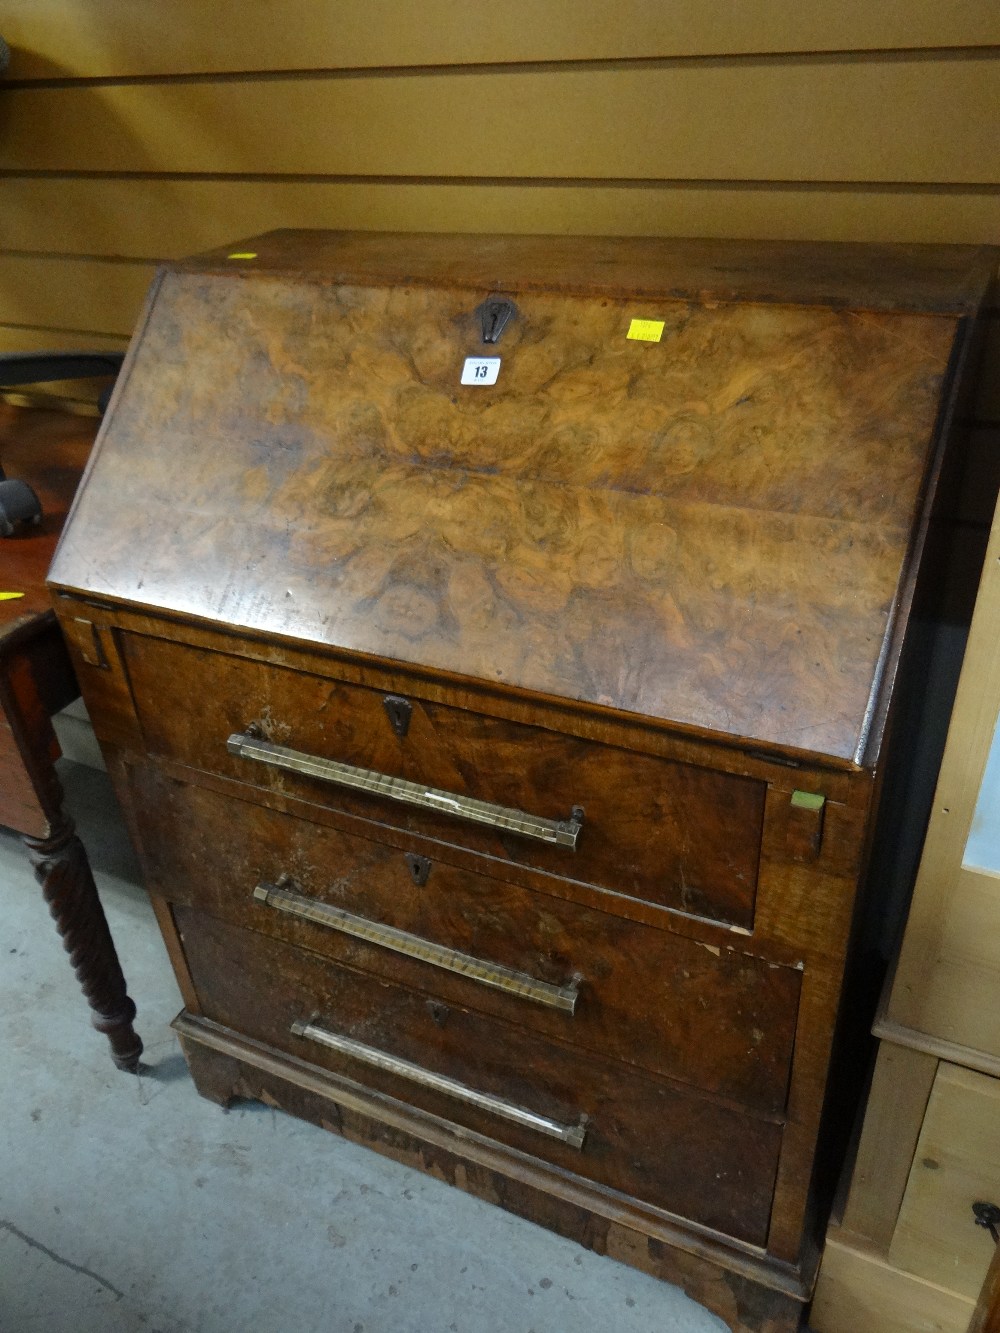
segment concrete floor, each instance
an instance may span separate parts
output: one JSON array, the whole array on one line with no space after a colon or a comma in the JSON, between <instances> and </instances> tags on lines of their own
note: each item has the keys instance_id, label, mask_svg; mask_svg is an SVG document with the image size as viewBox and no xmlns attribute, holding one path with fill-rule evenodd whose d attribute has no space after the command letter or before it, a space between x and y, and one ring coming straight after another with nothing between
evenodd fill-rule
<instances>
[{"instance_id":1,"label":"concrete floor","mask_svg":"<svg viewBox=\"0 0 1000 1333\"><path fill-rule=\"evenodd\" d=\"M725 1326L678 1291L323 1131L253 1103L224 1112L196 1095L168 1025L181 1003L104 774L75 764L64 764L69 802L88 847L133 997L149 1066L139 1079L115 1071L96 1032L16 836L0 830L0 1049L3 1055L3 1112L0 1118L0 1333L393 1333L716 1333Z\"/></svg>"}]
</instances>

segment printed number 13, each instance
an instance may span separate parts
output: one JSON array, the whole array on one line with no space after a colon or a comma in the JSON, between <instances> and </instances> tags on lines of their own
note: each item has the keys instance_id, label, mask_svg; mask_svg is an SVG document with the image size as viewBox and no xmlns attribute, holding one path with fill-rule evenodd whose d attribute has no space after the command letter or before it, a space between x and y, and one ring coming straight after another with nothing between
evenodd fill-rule
<instances>
[{"instance_id":1,"label":"printed number 13","mask_svg":"<svg viewBox=\"0 0 1000 1333\"><path fill-rule=\"evenodd\" d=\"M462 365L461 384L478 385L491 385L496 383L500 367L500 358L480 357L482 358L467 357Z\"/></svg>"}]
</instances>

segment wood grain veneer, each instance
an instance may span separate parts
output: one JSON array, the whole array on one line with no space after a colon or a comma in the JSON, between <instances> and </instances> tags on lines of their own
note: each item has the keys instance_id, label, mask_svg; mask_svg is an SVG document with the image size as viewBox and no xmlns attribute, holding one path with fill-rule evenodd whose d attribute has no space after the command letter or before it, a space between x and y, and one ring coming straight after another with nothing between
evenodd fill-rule
<instances>
[{"instance_id":1,"label":"wood grain veneer","mask_svg":"<svg viewBox=\"0 0 1000 1333\"><path fill-rule=\"evenodd\" d=\"M92 497L86 483L53 574L61 585L453 673L855 762L865 746L882 664L906 581L909 544L956 332L955 319L734 304L746 283L745 299L802 300L803 284L835 265L836 251L773 251L765 283L739 251L715 266L721 308L694 300L711 251L632 241L608 266L608 243L554 240L541 263L524 240L422 238L418 244L398 238L307 239L288 232L255 243L261 277L215 276L216 257L166 275L152 294L147 327L130 369L142 392L124 387L100 449L106 488ZM473 312L481 299L504 285L518 291L521 313L503 346L504 382L472 396L455 392L461 359L481 346ZM954 311L983 270L983 254L909 264L905 250L895 258L921 298ZM835 301L886 304L891 258L866 253L833 282ZM177 469L201 480L198 507L173 512L170 492ZM664 339L655 346L625 338L632 316L663 315ZM595 270L601 295L583 299L537 291L545 283L582 287ZM938 264L958 265L965 290L942 299ZM134 467L139 438L169 439L169 447ZM180 546L200 565L197 582L175 560ZM315 282L270 275L305 265ZM120 515L142 513L141 542ZM640 294L622 297L628 278Z\"/></svg>"}]
</instances>

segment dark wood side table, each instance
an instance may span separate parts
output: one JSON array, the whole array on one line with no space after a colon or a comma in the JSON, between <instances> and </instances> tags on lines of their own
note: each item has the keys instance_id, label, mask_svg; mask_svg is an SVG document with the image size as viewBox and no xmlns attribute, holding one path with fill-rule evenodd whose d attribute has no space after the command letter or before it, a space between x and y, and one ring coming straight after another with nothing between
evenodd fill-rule
<instances>
[{"instance_id":1,"label":"dark wood side table","mask_svg":"<svg viewBox=\"0 0 1000 1333\"><path fill-rule=\"evenodd\" d=\"M42 890L91 1009L93 1025L108 1037L116 1067L136 1072L143 1047L132 1025L135 1013L84 848L63 805L63 794L54 766L60 752L50 717L78 696L79 688L44 583L52 554L93 441L97 422L56 412L23 409L0 403L0 459L7 474L27 481L40 497L45 512L41 525L0 542L0 591L25 593L21 598L0 600L0 822L21 834Z\"/></svg>"}]
</instances>

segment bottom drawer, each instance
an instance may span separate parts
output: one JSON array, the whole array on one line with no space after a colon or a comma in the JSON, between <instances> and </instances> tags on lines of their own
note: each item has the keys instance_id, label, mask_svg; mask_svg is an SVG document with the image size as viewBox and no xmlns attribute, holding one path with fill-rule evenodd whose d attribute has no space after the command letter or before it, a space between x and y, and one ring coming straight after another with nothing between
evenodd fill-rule
<instances>
[{"instance_id":1,"label":"bottom drawer","mask_svg":"<svg viewBox=\"0 0 1000 1333\"><path fill-rule=\"evenodd\" d=\"M764 1245L781 1138L781 1126L543 1039L516 1027L320 958L280 942L226 924L191 909L177 907L174 912L203 1016L272 1046L630 1196L750 1243ZM312 1025L306 1034L292 1032L293 1026ZM324 1032L342 1048L323 1044ZM391 1059L374 1064L379 1052Z\"/></svg>"}]
</instances>

